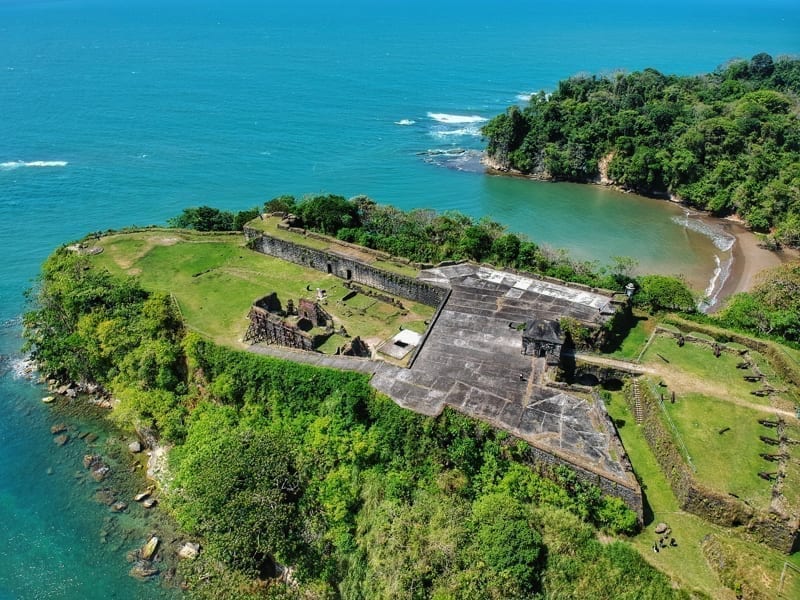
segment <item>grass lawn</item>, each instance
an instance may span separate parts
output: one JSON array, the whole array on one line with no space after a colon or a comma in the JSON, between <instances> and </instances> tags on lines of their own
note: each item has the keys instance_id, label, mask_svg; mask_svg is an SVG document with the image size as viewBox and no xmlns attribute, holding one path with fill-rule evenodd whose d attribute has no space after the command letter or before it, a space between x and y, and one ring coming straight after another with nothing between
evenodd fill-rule
<instances>
[{"instance_id":1,"label":"grass lawn","mask_svg":"<svg viewBox=\"0 0 800 600\"><path fill-rule=\"evenodd\" d=\"M617 424L619 433L635 471L641 482L646 502L644 531L628 540L647 561L667 574L684 589L703 593L713 598L734 599L734 593L723 585L718 576L709 566L702 549L703 540L712 539L724 549L726 559L740 581L747 581L767 598L800 598L800 573L787 578L782 596L777 595L783 563L788 561L800 568L800 552L788 557L781 553L741 537L737 531L717 526L679 509L678 502L621 394L613 392L611 401L607 403L608 412ZM669 525L678 544L677 548L666 548L655 554L651 547L657 536L653 532L656 524L663 521Z\"/></svg>"},{"instance_id":2,"label":"grass lawn","mask_svg":"<svg viewBox=\"0 0 800 600\"><path fill-rule=\"evenodd\" d=\"M433 315L435 309L403 299L404 310L358 294L348 301L342 301L349 292L338 278L254 252L246 248L240 235L204 235L172 230L150 230L141 232L108 236L97 242L105 251L91 259L115 273L137 275L146 289L173 293L189 327L221 343L241 347L241 340L247 328L247 314L254 300L275 290L283 302L289 299L315 298L317 288L326 290L328 298L325 308L333 317L337 325L344 325L350 335L359 335L371 344L389 337L407 323L415 328ZM344 342L342 337L337 345L333 339L324 347L333 350Z\"/></svg>"},{"instance_id":3,"label":"grass lawn","mask_svg":"<svg viewBox=\"0 0 800 600\"><path fill-rule=\"evenodd\" d=\"M762 382L746 382L743 375L749 374L750 370L738 369L737 365L743 361L738 355L723 352L719 357L715 357L711 348L703 344L686 343L683 347L679 347L674 339L658 335L643 356L641 362L663 372L666 383L671 384L677 393L703 392L707 395L752 404L770 405L770 398L754 396L750 393L763 387ZM775 387L781 386L780 382L770 381Z\"/></svg>"},{"instance_id":4,"label":"grass lawn","mask_svg":"<svg viewBox=\"0 0 800 600\"><path fill-rule=\"evenodd\" d=\"M759 435L775 437L775 430L764 427L757 420L766 416L751 409L699 394L688 394L675 403L665 402L664 407L678 430L697 469L697 479L710 487L723 493L732 493L756 507L764 510L768 508L771 497L771 483L757 476L759 471L776 471L776 465L761 458L760 453L777 452L776 448L761 441Z\"/></svg>"},{"instance_id":5,"label":"grass lawn","mask_svg":"<svg viewBox=\"0 0 800 600\"><path fill-rule=\"evenodd\" d=\"M625 338L619 348L614 352L609 354L609 356L625 360L636 360L651 334L656 324L654 319L643 314L635 314L636 323Z\"/></svg>"},{"instance_id":6,"label":"grass lawn","mask_svg":"<svg viewBox=\"0 0 800 600\"><path fill-rule=\"evenodd\" d=\"M626 403L621 393L613 393L611 402L607 403L608 412L615 422L624 446L642 486L645 499L645 527L641 533L630 539L630 543L638 550L647 561L664 572L686 589L700 591L713 597L733 597L732 593L728 596L724 595L724 589L714 572L709 568L702 553L701 544L703 537L720 529L697 517L680 510L678 502ZM657 554L651 549L657 538L654 532L655 525L663 521L669 525L678 544L677 548L666 548Z\"/></svg>"}]
</instances>

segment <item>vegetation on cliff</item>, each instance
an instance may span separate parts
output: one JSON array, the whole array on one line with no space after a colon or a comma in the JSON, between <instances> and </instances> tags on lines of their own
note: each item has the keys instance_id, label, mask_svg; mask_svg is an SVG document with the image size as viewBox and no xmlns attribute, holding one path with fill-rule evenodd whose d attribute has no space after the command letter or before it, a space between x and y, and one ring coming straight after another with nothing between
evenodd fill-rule
<instances>
[{"instance_id":1,"label":"vegetation on cliff","mask_svg":"<svg viewBox=\"0 0 800 600\"><path fill-rule=\"evenodd\" d=\"M147 292L134 279L114 277L93 267L89 258L61 249L46 261L33 309L26 317L26 334L34 356L48 375L101 382L117 396L116 418L153 429L174 446L171 454L172 476L167 503L186 530L204 539L205 553L183 567L198 597L464 598L557 596L580 590L582 597L682 597L625 542L599 543L595 531L626 532L635 528L635 517L619 500L602 497L597 488L579 482L569 470L541 474L519 462L521 447L508 436L451 411L435 419L408 412L374 392L363 375L315 368L228 349L193 334L186 335L169 296ZM275 574L281 564L291 566L294 586L256 584L254 579Z\"/></svg>"},{"instance_id":2,"label":"vegetation on cliff","mask_svg":"<svg viewBox=\"0 0 800 600\"><path fill-rule=\"evenodd\" d=\"M786 57L775 59L763 52L748 60L736 60L710 74L688 77L664 75L653 69L626 74L616 73L603 76L578 75L560 82L553 94L539 93L524 108L513 106L484 125L488 157L499 168L550 179L585 182L599 180L602 176L627 189L650 195L675 195L690 205L721 215L739 214L754 230L773 233L775 242L800 247L800 101L800 60Z\"/></svg>"},{"instance_id":3,"label":"vegetation on cliff","mask_svg":"<svg viewBox=\"0 0 800 600\"><path fill-rule=\"evenodd\" d=\"M292 196L280 196L265 203L265 211L292 213L298 217L297 225L324 234L424 264L455 260L472 260L478 262L488 262L500 267L509 267L597 287L621 290L630 280L636 261L626 257L615 257L612 265L602 266L595 262L576 260L563 251L548 248L507 230L504 226L487 218L477 219L456 211L438 212L426 209L404 211L389 205L378 204L364 195L349 199L329 194L306 196L298 202Z\"/></svg>"}]
</instances>

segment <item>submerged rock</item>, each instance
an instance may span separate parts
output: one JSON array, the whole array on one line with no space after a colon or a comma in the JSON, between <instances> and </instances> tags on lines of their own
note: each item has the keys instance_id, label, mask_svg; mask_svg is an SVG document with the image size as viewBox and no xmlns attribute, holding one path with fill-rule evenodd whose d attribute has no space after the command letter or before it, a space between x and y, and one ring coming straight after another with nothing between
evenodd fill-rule
<instances>
[{"instance_id":1,"label":"submerged rock","mask_svg":"<svg viewBox=\"0 0 800 600\"><path fill-rule=\"evenodd\" d=\"M64 423L58 423L60 424L53 425L50 430L52 434L57 434L62 433L68 430L68 426Z\"/></svg>"},{"instance_id":2,"label":"submerged rock","mask_svg":"<svg viewBox=\"0 0 800 600\"><path fill-rule=\"evenodd\" d=\"M139 493L134 496L134 501L139 502L141 502L148 498L149 498L151 492L149 490L145 490L145 491Z\"/></svg>"},{"instance_id":3,"label":"submerged rock","mask_svg":"<svg viewBox=\"0 0 800 600\"><path fill-rule=\"evenodd\" d=\"M157 500L155 498L149 497L142 501L142 503L143 507L148 509L152 508L157 504Z\"/></svg>"},{"instance_id":4,"label":"submerged rock","mask_svg":"<svg viewBox=\"0 0 800 600\"><path fill-rule=\"evenodd\" d=\"M55 401L55 397L51 395L50 396L46 396L42 398L42 402L48 404L52 403Z\"/></svg>"},{"instance_id":5,"label":"submerged rock","mask_svg":"<svg viewBox=\"0 0 800 600\"><path fill-rule=\"evenodd\" d=\"M60 434L62 435L58 435L53 438L54 443L58 445L58 446L62 446L66 444L69 440L69 436L65 434Z\"/></svg>"},{"instance_id":6,"label":"submerged rock","mask_svg":"<svg viewBox=\"0 0 800 600\"><path fill-rule=\"evenodd\" d=\"M158 574L159 570L146 561L140 561L142 560L136 562L130 570L129 575L135 578L145 580Z\"/></svg>"},{"instance_id":7,"label":"submerged rock","mask_svg":"<svg viewBox=\"0 0 800 600\"><path fill-rule=\"evenodd\" d=\"M98 455L84 455L83 462L84 467L90 470L90 475L95 481L99 482L105 479L111 471L109 466L103 462L102 458Z\"/></svg>"},{"instance_id":8,"label":"submerged rock","mask_svg":"<svg viewBox=\"0 0 800 600\"><path fill-rule=\"evenodd\" d=\"M126 502L122 501L116 501L112 506L111 510L116 513L123 512L127 509L128 505Z\"/></svg>"}]
</instances>

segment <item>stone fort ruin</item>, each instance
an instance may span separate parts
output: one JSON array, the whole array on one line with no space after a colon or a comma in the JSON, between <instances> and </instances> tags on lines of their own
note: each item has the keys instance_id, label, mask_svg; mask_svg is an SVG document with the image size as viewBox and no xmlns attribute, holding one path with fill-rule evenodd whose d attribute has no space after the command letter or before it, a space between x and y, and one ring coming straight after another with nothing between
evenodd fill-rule
<instances>
[{"instance_id":1,"label":"stone fort ruin","mask_svg":"<svg viewBox=\"0 0 800 600\"><path fill-rule=\"evenodd\" d=\"M315 355L291 355L292 359L335 368L357 370L371 374L371 384L401 406L434 417L448 407L486 422L526 442L530 462L566 466L607 493L621 498L643 519L642 493L603 402L586 387L580 390L555 380L555 373L567 348L559 324L564 317L600 333L628 301L624 294L616 294L533 275L516 273L468 263L446 265L422 270L416 278L389 272L357 259L331 239L329 249L311 248L246 228L245 232L251 248L268 255L310 267L377 290L433 306L437 309L405 368L382 361ZM279 349L256 347L254 351L282 355ZM369 251L359 249L361 257Z\"/></svg>"}]
</instances>

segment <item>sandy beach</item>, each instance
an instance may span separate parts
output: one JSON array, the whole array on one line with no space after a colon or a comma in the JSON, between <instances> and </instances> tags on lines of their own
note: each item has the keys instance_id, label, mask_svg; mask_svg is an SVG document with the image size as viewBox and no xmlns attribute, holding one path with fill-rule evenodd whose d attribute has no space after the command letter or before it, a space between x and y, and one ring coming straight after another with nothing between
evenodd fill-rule
<instances>
[{"instance_id":1,"label":"sandy beach","mask_svg":"<svg viewBox=\"0 0 800 600\"><path fill-rule=\"evenodd\" d=\"M757 236L735 221L726 220L722 223L724 230L737 238L732 250L733 261L730 273L717 296L718 301L708 312L714 312L724 307L726 299L739 292L749 291L758 281L757 275L762 271L800 258L800 251L787 249L777 252L771 251L761 247Z\"/></svg>"}]
</instances>

